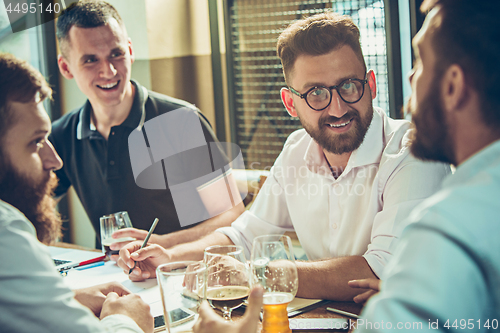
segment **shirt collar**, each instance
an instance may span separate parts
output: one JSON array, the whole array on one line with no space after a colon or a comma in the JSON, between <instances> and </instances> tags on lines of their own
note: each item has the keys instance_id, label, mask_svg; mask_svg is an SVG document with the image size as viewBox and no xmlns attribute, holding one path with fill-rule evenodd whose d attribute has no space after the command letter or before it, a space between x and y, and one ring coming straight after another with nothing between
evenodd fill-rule
<instances>
[{"instance_id":1,"label":"shirt collar","mask_svg":"<svg viewBox=\"0 0 500 333\"><path fill-rule=\"evenodd\" d=\"M133 128L141 128L144 123L146 113L145 106L148 97L148 93L146 89L133 79L131 82L135 87L135 91L134 98L130 113L123 123L119 126L123 126ZM82 109L79 115L79 121L77 125L77 139L80 140L98 135L100 136L91 120L92 107L88 99L82 108Z\"/></svg>"},{"instance_id":2,"label":"shirt collar","mask_svg":"<svg viewBox=\"0 0 500 333\"><path fill-rule=\"evenodd\" d=\"M382 124L383 121L381 113L383 110L376 108L374 108L372 121L363 141L359 148L352 152L345 170L342 175L346 174L352 169L362 166L379 163L381 158L381 154L383 150L384 138ZM311 140L305 152L304 159L306 165L310 171L326 176L332 176L329 165L324 155L323 150L316 141L311 138Z\"/></svg>"},{"instance_id":3,"label":"shirt collar","mask_svg":"<svg viewBox=\"0 0 500 333\"><path fill-rule=\"evenodd\" d=\"M304 160L306 164L306 166L311 172L319 174L328 177L332 177L332 173L324 155L323 150L315 140L311 138L307 148L304 156Z\"/></svg>"},{"instance_id":4,"label":"shirt collar","mask_svg":"<svg viewBox=\"0 0 500 333\"><path fill-rule=\"evenodd\" d=\"M443 188L463 185L467 181L479 173L492 167L500 166L500 140L497 140L477 152L457 167L455 173L448 176L443 182Z\"/></svg>"},{"instance_id":5,"label":"shirt collar","mask_svg":"<svg viewBox=\"0 0 500 333\"><path fill-rule=\"evenodd\" d=\"M357 149L353 151L349 159L346 170L373 164L378 164L380 161L382 152L384 148L385 138L383 131L383 123L382 114L383 110L374 107L372 121L362 143Z\"/></svg>"}]
</instances>

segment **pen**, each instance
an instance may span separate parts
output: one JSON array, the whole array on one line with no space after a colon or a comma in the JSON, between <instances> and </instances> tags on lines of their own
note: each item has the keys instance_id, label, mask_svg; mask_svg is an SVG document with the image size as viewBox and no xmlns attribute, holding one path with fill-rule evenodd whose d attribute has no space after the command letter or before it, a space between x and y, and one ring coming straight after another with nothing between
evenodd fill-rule
<instances>
[{"instance_id":1,"label":"pen","mask_svg":"<svg viewBox=\"0 0 500 333\"><path fill-rule=\"evenodd\" d=\"M104 260L106 257L106 255L104 255L102 256L88 260L80 262L78 266L82 266L94 263L100 261Z\"/></svg>"},{"instance_id":2,"label":"pen","mask_svg":"<svg viewBox=\"0 0 500 333\"><path fill-rule=\"evenodd\" d=\"M155 219L143 243L140 248L141 249L143 249L146 245L149 239L157 224L159 220L160 219L156 218ZM129 276L134 269L135 269L137 263L135 260L134 265L129 271Z\"/></svg>"},{"instance_id":3,"label":"pen","mask_svg":"<svg viewBox=\"0 0 500 333\"><path fill-rule=\"evenodd\" d=\"M104 261L101 261L97 262L83 266L80 266L74 269L78 270L84 270L95 267L102 266L104 265Z\"/></svg>"},{"instance_id":4,"label":"pen","mask_svg":"<svg viewBox=\"0 0 500 333\"><path fill-rule=\"evenodd\" d=\"M348 312L340 310L333 308L327 307L326 310L332 312L346 316L354 318L359 318L359 316L355 314Z\"/></svg>"},{"instance_id":5,"label":"pen","mask_svg":"<svg viewBox=\"0 0 500 333\"><path fill-rule=\"evenodd\" d=\"M296 310L290 311L288 313L288 317L291 318L298 315L312 310L316 308L324 305L330 303L330 301L328 300L322 300L318 302L317 302Z\"/></svg>"}]
</instances>

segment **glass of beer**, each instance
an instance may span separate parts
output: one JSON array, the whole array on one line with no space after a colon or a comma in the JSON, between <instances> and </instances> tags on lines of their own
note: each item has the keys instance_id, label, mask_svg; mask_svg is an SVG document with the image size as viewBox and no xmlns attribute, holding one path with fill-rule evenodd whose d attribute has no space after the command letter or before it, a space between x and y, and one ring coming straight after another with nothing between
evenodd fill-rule
<instances>
[{"instance_id":1,"label":"glass of beer","mask_svg":"<svg viewBox=\"0 0 500 333\"><path fill-rule=\"evenodd\" d=\"M112 234L116 231L120 229L128 228L132 228L132 224L129 216L127 211L123 211L112 214L105 215L100 218L100 229L102 249L104 254L109 258L112 255L118 255L119 251L112 251L110 248L110 244L118 242L126 242L137 240L132 237L128 237L117 239L112 238Z\"/></svg>"},{"instance_id":2,"label":"glass of beer","mask_svg":"<svg viewBox=\"0 0 500 333\"><path fill-rule=\"evenodd\" d=\"M267 235L254 238L250 264L252 275L252 284L260 284L264 288L263 303L263 312L262 333L280 333L291 332L289 325L287 307L296 295L298 287L298 274L294 256L292 243L290 237L283 235Z\"/></svg>"},{"instance_id":3,"label":"glass of beer","mask_svg":"<svg viewBox=\"0 0 500 333\"><path fill-rule=\"evenodd\" d=\"M232 310L241 306L247 298L250 290L249 271L244 254L243 247L234 245L223 246L218 245L207 247L204 252L204 261L207 266L207 299L213 308L221 311L224 319L231 322L231 316Z\"/></svg>"}]
</instances>

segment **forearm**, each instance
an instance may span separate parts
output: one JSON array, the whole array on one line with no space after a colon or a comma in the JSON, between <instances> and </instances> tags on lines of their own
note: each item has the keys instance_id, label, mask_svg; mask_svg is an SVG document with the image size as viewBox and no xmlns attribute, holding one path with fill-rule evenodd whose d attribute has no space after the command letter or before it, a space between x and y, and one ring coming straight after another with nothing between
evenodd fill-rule
<instances>
[{"instance_id":1,"label":"forearm","mask_svg":"<svg viewBox=\"0 0 500 333\"><path fill-rule=\"evenodd\" d=\"M191 228L182 230L168 234L162 235L159 238L158 244L167 249L180 244L196 241L206 235L210 234L217 229L223 227L230 226L233 221L244 212L244 205L241 203L225 212L209 219Z\"/></svg>"},{"instance_id":2,"label":"forearm","mask_svg":"<svg viewBox=\"0 0 500 333\"><path fill-rule=\"evenodd\" d=\"M298 297L327 299L339 301L352 301L353 297L367 290L348 287L348 281L356 279L373 278L377 278L371 270L365 259L360 256L350 256L348 257L337 258L319 261L307 262L297 262L299 281Z\"/></svg>"},{"instance_id":3,"label":"forearm","mask_svg":"<svg viewBox=\"0 0 500 333\"><path fill-rule=\"evenodd\" d=\"M205 248L209 246L216 245L232 245L233 243L230 238L223 234L219 232L212 232L206 236L193 242L180 244L175 246L168 250L171 261L192 260L202 260Z\"/></svg>"}]
</instances>

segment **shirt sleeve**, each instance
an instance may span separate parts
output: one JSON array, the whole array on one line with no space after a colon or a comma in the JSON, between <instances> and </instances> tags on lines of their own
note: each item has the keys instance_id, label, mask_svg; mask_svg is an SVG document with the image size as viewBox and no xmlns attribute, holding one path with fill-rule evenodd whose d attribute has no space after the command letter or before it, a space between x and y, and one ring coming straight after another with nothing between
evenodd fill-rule
<instances>
[{"instance_id":1,"label":"shirt sleeve","mask_svg":"<svg viewBox=\"0 0 500 333\"><path fill-rule=\"evenodd\" d=\"M0 228L0 248L3 253L9 253L2 257L2 266L5 268L0 271L0 304L5 305L0 312L0 325L5 332L45 332L49 333L84 332L142 332L131 318L123 320L122 316L118 317L112 316L103 323L99 321L89 309L83 306L74 298L74 294L64 283L61 277L55 268L47 248L39 242L31 232L32 227L19 213L19 218L15 218L9 223ZM6 216L0 216L3 220Z\"/></svg>"},{"instance_id":2,"label":"shirt sleeve","mask_svg":"<svg viewBox=\"0 0 500 333\"><path fill-rule=\"evenodd\" d=\"M479 332L487 329L478 326L478 319L482 326L489 318L483 317L492 307L488 300L489 287L485 284L484 273L479 263L463 243L433 228L421 226L420 222L411 226L406 230L395 254L384 273L381 291L370 299L363 311L355 332L387 332L391 330L420 331L435 331L439 325L440 332L447 322L450 328L456 320L459 326L465 323L467 330ZM440 221L437 217L434 221Z\"/></svg>"},{"instance_id":3,"label":"shirt sleeve","mask_svg":"<svg viewBox=\"0 0 500 333\"><path fill-rule=\"evenodd\" d=\"M281 166L281 157L278 157L273 168L271 168L270 173L263 185L250 209L246 211L235 220L230 227L220 228L215 230L224 234L230 238L234 244L243 246L247 258L250 258L250 254L254 237L270 234L284 234L285 232L294 230L288 210L285 198L285 192L274 172L276 166Z\"/></svg>"},{"instance_id":4,"label":"shirt sleeve","mask_svg":"<svg viewBox=\"0 0 500 333\"><path fill-rule=\"evenodd\" d=\"M410 222L407 218L417 205L440 189L443 178L450 173L450 167L444 164L419 161L409 154L402 163L390 175L384 175L384 171L380 170L378 183L382 209L376 214L372 225L371 240L366 252L363 256L375 274L380 277L395 248L404 229Z\"/></svg>"},{"instance_id":5,"label":"shirt sleeve","mask_svg":"<svg viewBox=\"0 0 500 333\"><path fill-rule=\"evenodd\" d=\"M143 332L134 320L127 316L119 314L114 314L116 315L111 315L104 318L101 321L102 326L106 329L106 332L135 333L143 333Z\"/></svg>"}]
</instances>

